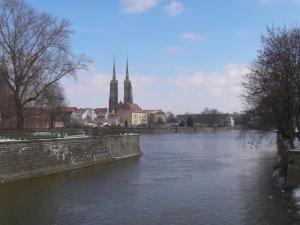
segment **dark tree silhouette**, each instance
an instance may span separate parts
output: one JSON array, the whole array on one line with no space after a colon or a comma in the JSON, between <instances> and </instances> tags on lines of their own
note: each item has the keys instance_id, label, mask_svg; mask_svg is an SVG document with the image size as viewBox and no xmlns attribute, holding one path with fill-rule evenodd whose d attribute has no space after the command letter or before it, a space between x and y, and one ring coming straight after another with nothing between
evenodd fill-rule
<instances>
[{"instance_id":1,"label":"dark tree silhouette","mask_svg":"<svg viewBox=\"0 0 300 225\"><path fill-rule=\"evenodd\" d=\"M158 117L157 122L157 124L161 125L165 123L161 117Z\"/></svg>"},{"instance_id":2,"label":"dark tree silhouette","mask_svg":"<svg viewBox=\"0 0 300 225\"><path fill-rule=\"evenodd\" d=\"M84 56L77 57L72 54L69 44L69 37L71 32L69 24L66 20L59 20L46 13L40 13L27 4L22 0L3 0L0 4L0 58L2 65L5 69L4 78L7 82L10 90L13 96L14 108L17 118L17 129L24 129L24 108L38 99L47 88L58 81L63 77L68 75L75 76L78 70L85 69L87 60Z\"/></svg>"},{"instance_id":3,"label":"dark tree silhouette","mask_svg":"<svg viewBox=\"0 0 300 225\"><path fill-rule=\"evenodd\" d=\"M288 28L267 28L267 34L262 37L262 49L258 50L258 55L250 69L250 73L247 75L243 85L245 92L243 96L247 107L245 125L265 131L275 130L281 134L286 140L287 138L292 149L294 147L295 129L297 125L299 129L300 97L300 30L298 27Z\"/></svg>"},{"instance_id":4,"label":"dark tree silhouette","mask_svg":"<svg viewBox=\"0 0 300 225\"><path fill-rule=\"evenodd\" d=\"M168 114L167 119L167 123L177 123L178 121L175 116L172 112L167 112L167 116Z\"/></svg>"},{"instance_id":5,"label":"dark tree silhouette","mask_svg":"<svg viewBox=\"0 0 300 225\"><path fill-rule=\"evenodd\" d=\"M61 115L61 110L65 105L66 107L66 99L63 88L62 87L59 83L55 83L50 86L42 93L40 97L40 101L36 100L36 105L46 109L49 115L50 122L49 120L49 127L53 129L54 123Z\"/></svg>"},{"instance_id":6,"label":"dark tree silhouette","mask_svg":"<svg viewBox=\"0 0 300 225\"><path fill-rule=\"evenodd\" d=\"M186 121L186 126L189 127L193 127L193 120L191 116L188 116L187 120Z\"/></svg>"},{"instance_id":7,"label":"dark tree silhouette","mask_svg":"<svg viewBox=\"0 0 300 225\"><path fill-rule=\"evenodd\" d=\"M244 127L257 129L266 133L273 131L277 131L277 147L281 158L280 167L280 172L286 179L287 173L289 148L294 148L295 130L296 127L300 128L299 116L300 110L300 27L282 28L276 28L272 27L267 29L267 34L262 36L262 48L258 51L258 55L254 62L250 68L250 72L246 77L243 85L245 92L243 96L247 107L244 118Z\"/></svg>"},{"instance_id":8,"label":"dark tree silhouette","mask_svg":"<svg viewBox=\"0 0 300 225\"><path fill-rule=\"evenodd\" d=\"M184 120L181 120L179 124L178 123L179 127L185 127L186 124Z\"/></svg>"}]
</instances>

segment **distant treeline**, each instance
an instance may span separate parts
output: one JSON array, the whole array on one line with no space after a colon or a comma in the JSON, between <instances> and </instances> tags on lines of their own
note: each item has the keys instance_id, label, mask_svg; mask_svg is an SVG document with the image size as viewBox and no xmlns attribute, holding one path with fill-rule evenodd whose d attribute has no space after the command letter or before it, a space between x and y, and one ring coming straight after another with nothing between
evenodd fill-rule
<instances>
[{"instance_id":1,"label":"distant treeline","mask_svg":"<svg viewBox=\"0 0 300 225\"><path fill-rule=\"evenodd\" d=\"M210 127L224 127L229 126L230 120L230 118L233 118L235 126L240 126L242 123L242 114L236 114L238 113L230 114L221 113L215 114L206 114L200 113L202 114L185 114L177 115L177 119L180 121L185 121L189 118L187 117L191 117L193 120L194 125L198 125Z\"/></svg>"}]
</instances>

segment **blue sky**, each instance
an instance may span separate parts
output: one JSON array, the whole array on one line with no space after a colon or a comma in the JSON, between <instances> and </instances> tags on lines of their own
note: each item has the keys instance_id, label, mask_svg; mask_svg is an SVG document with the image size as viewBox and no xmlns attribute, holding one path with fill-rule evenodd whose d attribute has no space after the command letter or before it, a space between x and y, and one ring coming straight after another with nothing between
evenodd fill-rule
<instances>
[{"instance_id":1,"label":"blue sky","mask_svg":"<svg viewBox=\"0 0 300 225\"><path fill-rule=\"evenodd\" d=\"M70 104L79 107L106 107L108 103L108 89L112 71L112 62L115 54L119 85L119 99L123 99L123 84L125 69L126 55L129 54L130 71L133 87L134 101L146 109L162 109L166 111L170 110L176 113L195 112L201 112L204 107L217 108L225 112L241 111L243 107L239 96L241 92L240 84L243 76L248 72L247 67L255 57L260 44L261 34L265 32L267 25L281 26L299 25L300 17L300 0L84 0L51 0L46 1L36 0L27 0L31 5L39 10L46 11L56 17L68 19L74 32L71 37L71 44L73 51L77 54L84 53L93 60L88 71L80 71L77 81L66 79L62 81Z\"/></svg>"}]
</instances>

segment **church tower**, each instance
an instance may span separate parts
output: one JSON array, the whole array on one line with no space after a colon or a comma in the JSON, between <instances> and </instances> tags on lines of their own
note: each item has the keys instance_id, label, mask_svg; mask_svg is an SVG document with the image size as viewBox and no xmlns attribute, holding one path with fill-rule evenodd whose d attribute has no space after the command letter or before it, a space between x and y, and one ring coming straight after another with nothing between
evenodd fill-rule
<instances>
[{"instance_id":1,"label":"church tower","mask_svg":"<svg viewBox=\"0 0 300 225\"><path fill-rule=\"evenodd\" d=\"M118 82L116 78L115 62L115 58L114 60L113 67L113 75L112 79L110 83L110 89L109 106L109 112L117 112L118 102Z\"/></svg>"},{"instance_id":2,"label":"church tower","mask_svg":"<svg viewBox=\"0 0 300 225\"><path fill-rule=\"evenodd\" d=\"M129 79L129 75L128 62L128 58L127 56L126 71L126 77L124 83L124 104L129 103L133 103L133 99L132 88L131 81Z\"/></svg>"}]
</instances>

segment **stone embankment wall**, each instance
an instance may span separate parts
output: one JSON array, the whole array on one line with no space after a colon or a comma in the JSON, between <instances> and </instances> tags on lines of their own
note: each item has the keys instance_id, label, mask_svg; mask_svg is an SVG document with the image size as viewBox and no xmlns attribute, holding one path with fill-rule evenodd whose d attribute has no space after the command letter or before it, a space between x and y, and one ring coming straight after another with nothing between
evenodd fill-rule
<instances>
[{"instance_id":1,"label":"stone embankment wall","mask_svg":"<svg viewBox=\"0 0 300 225\"><path fill-rule=\"evenodd\" d=\"M139 141L139 135L114 135L116 136L111 136L84 138L61 139L41 140L19 141L0 142L0 183L5 183L30 178L61 172L87 166L120 159L125 158L138 156L142 154L140 150Z\"/></svg>"}]
</instances>

